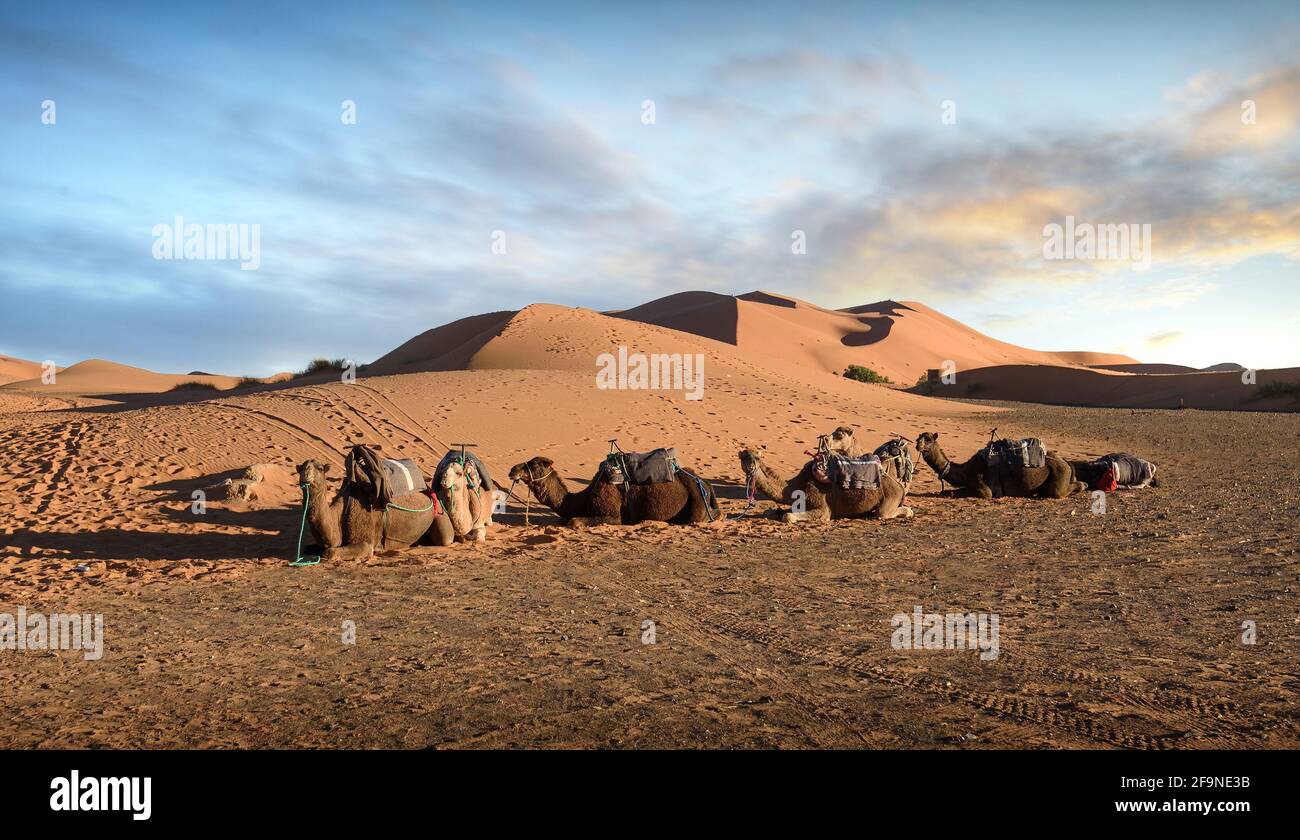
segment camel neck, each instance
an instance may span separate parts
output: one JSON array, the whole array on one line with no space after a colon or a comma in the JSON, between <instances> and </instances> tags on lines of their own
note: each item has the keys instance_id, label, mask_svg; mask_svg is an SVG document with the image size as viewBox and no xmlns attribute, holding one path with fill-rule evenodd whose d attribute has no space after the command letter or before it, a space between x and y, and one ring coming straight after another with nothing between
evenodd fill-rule
<instances>
[{"instance_id":1,"label":"camel neck","mask_svg":"<svg viewBox=\"0 0 1300 840\"><path fill-rule=\"evenodd\" d=\"M782 487L782 482L771 475L764 464L760 462L755 464L753 472L755 487L777 503L784 503L788 494L787 489Z\"/></svg>"},{"instance_id":2,"label":"camel neck","mask_svg":"<svg viewBox=\"0 0 1300 840\"><path fill-rule=\"evenodd\" d=\"M553 470L545 476L535 481L529 481L530 488L539 501L559 514L569 493L562 479Z\"/></svg>"},{"instance_id":3,"label":"camel neck","mask_svg":"<svg viewBox=\"0 0 1300 840\"><path fill-rule=\"evenodd\" d=\"M328 491L327 486L323 483L313 483L308 486L308 495L313 509L324 504Z\"/></svg>"},{"instance_id":4,"label":"camel neck","mask_svg":"<svg viewBox=\"0 0 1300 840\"><path fill-rule=\"evenodd\" d=\"M942 476L951 469L951 463L941 448L936 444L928 449L925 454L925 459L935 472Z\"/></svg>"}]
</instances>

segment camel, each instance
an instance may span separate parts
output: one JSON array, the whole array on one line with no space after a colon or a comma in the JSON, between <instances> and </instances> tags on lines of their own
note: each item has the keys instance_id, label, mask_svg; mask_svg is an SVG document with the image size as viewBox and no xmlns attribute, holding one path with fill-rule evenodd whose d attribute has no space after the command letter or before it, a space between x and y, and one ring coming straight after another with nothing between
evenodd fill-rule
<instances>
[{"instance_id":1,"label":"camel","mask_svg":"<svg viewBox=\"0 0 1300 840\"><path fill-rule=\"evenodd\" d=\"M798 501L796 493L803 493L803 511L785 511L783 522L792 523L807 519L823 521L847 518L863 518L892 519L897 517L912 518L913 510L903 504L908 487L900 480L898 460L883 462L879 488L844 489L835 483L817 481L814 462L807 463L795 477L783 482L774 476L762 461L758 451L751 447L739 452L742 469L757 490L779 504L795 505ZM841 445L852 444L841 439Z\"/></svg>"},{"instance_id":2,"label":"camel","mask_svg":"<svg viewBox=\"0 0 1300 840\"><path fill-rule=\"evenodd\" d=\"M394 500L387 510L377 508L371 499L339 492L330 497L326 476L331 466L310 459L297 467L300 483L306 485L309 508L307 521L322 552L322 560L368 560L377 550L387 550L414 545L423 538L429 544L445 546L452 544L455 532L446 511L429 509L430 496L418 492L406 494Z\"/></svg>"},{"instance_id":3,"label":"camel","mask_svg":"<svg viewBox=\"0 0 1300 840\"><path fill-rule=\"evenodd\" d=\"M715 494L706 483L707 499L702 496L700 488L694 479L679 470L674 481L647 485L628 484L621 490L619 485L601 480L598 475L581 491L571 492L557 472L551 459L539 455L510 469L509 476L512 481L523 481L535 497L561 517L563 524L572 527L586 527L603 524L635 524L647 521L659 521L674 524L690 524L708 521L717 517L720 511Z\"/></svg>"},{"instance_id":4,"label":"camel","mask_svg":"<svg viewBox=\"0 0 1300 840\"><path fill-rule=\"evenodd\" d=\"M442 476L439 491L457 538L478 543L486 542L486 529L491 524L492 510L492 496L481 487L481 479L476 468L466 471L465 466L456 460L447 465Z\"/></svg>"},{"instance_id":5,"label":"camel","mask_svg":"<svg viewBox=\"0 0 1300 840\"><path fill-rule=\"evenodd\" d=\"M1064 498L1087 489L1087 485L1077 479L1074 469L1069 462L1048 451L1045 465L1041 467L1019 467L1006 464L990 466L983 448L967 461L959 463L949 460L938 443L939 434L926 432L919 435L914 445L925 461L939 476L942 483L952 484L957 495L989 499L1003 496L1051 498L1057 499Z\"/></svg>"}]
</instances>

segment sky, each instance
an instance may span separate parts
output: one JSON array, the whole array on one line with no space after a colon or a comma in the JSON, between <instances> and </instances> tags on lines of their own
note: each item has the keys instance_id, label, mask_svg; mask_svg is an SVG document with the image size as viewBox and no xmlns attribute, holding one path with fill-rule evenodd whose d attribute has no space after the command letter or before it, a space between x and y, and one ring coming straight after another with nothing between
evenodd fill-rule
<instances>
[{"instance_id":1,"label":"sky","mask_svg":"<svg viewBox=\"0 0 1300 840\"><path fill-rule=\"evenodd\" d=\"M1173 3L488 3L0 3L0 354L60 364L98 357L163 371L262 375L301 368L317 355L371 361L419 332L467 315L543 302L617 310L680 291L775 291L835 309L885 299L918 300L999 339L1042 350L1090 349L1200 367L1227 361L1260 368L1300 366L1300 3ZM159 228L180 216L187 224L258 225L260 250L256 271L230 259L156 259ZM1046 259L1044 230L1069 218L1082 225L1149 225L1150 259Z\"/></svg>"}]
</instances>

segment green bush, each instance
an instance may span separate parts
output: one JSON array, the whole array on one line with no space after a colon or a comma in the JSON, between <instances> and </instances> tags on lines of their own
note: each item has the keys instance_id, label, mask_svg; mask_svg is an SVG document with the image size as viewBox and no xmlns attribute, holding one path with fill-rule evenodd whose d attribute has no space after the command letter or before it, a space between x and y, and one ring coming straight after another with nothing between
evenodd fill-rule
<instances>
[{"instance_id":1,"label":"green bush","mask_svg":"<svg viewBox=\"0 0 1300 840\"><path fill-rule=\"evenodd\" d=\"M214 391L218 390L216 385L208 382L193 381L179 383L171 388L170 391L210 390Z\"/></svg>"},{"instance_id":2,"label":"green bush","mask_svg":"<svg viewBox=\"0 0 1300 840\"><path fill-rule=\"evenodd\" d=\"M858 365L849 365L843 373L844 377L857 381L869 383L892 384L890 379L877 373L873 370L864 366Z\"/></svg>"},{"instance_id":3,"label":"green bush","mask_svg":"<svg viewBox=\"0 0 1300 840\"><path fill-rule=\"evenodd\" d=\"M348 359L340 358L332 360L318 357L312 360L304 371L299 372L296 376L306 376L325 371L331 371L340 372L346 370L350 364Z\"/></svg>"}]
</instances>

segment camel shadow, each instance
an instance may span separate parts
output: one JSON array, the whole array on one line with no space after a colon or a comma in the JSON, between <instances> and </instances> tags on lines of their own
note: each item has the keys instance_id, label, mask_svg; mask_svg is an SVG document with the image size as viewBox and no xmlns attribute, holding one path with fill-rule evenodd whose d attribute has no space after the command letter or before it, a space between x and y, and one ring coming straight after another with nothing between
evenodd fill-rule
<instances>
[{"instance_id":1,"label":"camel shadow","mask_svg":"<svg viewBox=\"0 0 1300 840\"><path fill-rule=\"evenodd\" d=\"M747 489L744 484L731 481L711 480L709 482L712 486L716 495L719 499L742 500L747 498Z\"/></svg>"},{"instance_id":2,"label":"camel shadow","mask_svg":"<svg viewBox=\"0 0 1300 840\"><path fill-rule=\"evenodd\" d=\"M188 533L165 533L113 528L92 532L56 533L19 529L7 538L7 547L18 550L22 556L30 557L34 549L57 553L61 560L79 561L132 560L159 561L207 560L247 560L285 557L292 553L293 545L284 534L236 534L212 532Z\"/></svg>"}]
</instances>

